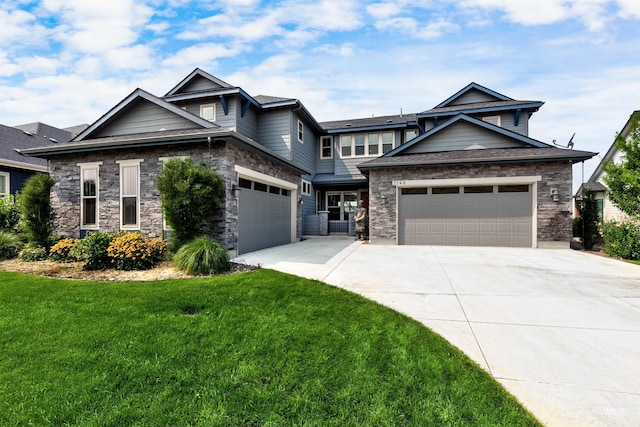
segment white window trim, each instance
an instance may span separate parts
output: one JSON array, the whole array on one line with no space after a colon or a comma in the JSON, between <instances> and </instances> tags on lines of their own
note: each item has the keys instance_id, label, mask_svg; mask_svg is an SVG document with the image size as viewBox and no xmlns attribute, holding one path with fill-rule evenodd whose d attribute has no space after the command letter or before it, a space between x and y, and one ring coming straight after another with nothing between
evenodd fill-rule
<instances>
[{"instance_id":1,"label":"white window trim","mask_svg":"<svg viewBox=\"0 0 640 427\"><path fill-rule=\"evenodd\" d=\"M393 131L382 131L378 132L357 133L351 134L342 134L339 138L339 150L340 158L375 158L384 155L383 144L383 140L382 135L389 132L392 136L392 140L391 144L393 150L396 146L396 133ZM364 154L362 155L355 155L355 140L356 135L365 135ZM369 134L378 134L378 154L369 154ZM342 154L342 137L350 137L351 141L351 155L347 156Z\"/></svg>"},{"instance_id":2,"label":"white window trim","mask_svg":"<svg viewBox=\"0 0 640 427\"><path fill-rule=\"evenodd\" d=\"M304 143L304 125L302 121L298 119L297 122L297 134L298 140L300 143Z\"/></svg>"},{"instance_id":3,"label":"white window trim","mask_svg":"<svg viewBox=\"0 0 640 427\"><path fill-rule=\"evenodd\" d=\"M482 121L484 121L490 123L490 120L496 120L496 125L500 127L501 125L501 116L499 115L494 115L492 116L486 116L482 117ZM492 122L491 124L493 124Z\"/></svg>"},{"instance_id":4,"label":"white window trim","mask_svg":"<svg viewBox=\"0 0 640 427\"><path fill-rule=\"evenodd\" d=\"M311 182L303 179L302 182L302 195L307 195L307 196L311 195Z\"/></svg>"},{"instance_id":5,"label":"white window trim","mask_svg":"<svg viewBox=\"0 0 640 427\"><path fill-rule=\"evenodd\" d=\"M200 117L211 122L215 122L217 113L216 104L214 103L210 103L208 104L204 104L200 105ZM203 110L208 107L212 107L213 111L213 118L209 119L206 119L203 114Z\"/></svg>"},{"instance_id":6,"label":"white window trim","mask_svg":"<svg viewBox=\"0 0 640 427\"><path fill-rule=\"evenodd\" d=\"M4 197L9 194L11 194L10 179L10 173L8 172L0 172L0 176L5 176L6 192L3 192L5 193L0 192L0 197Z\"/></svg>"},{"instance_id":7,"label":"white window trim","mask_svg":"<svg viewBox=\"0 0 640 427\"><path fill-rule=\"evenodd\" d=\"M138 230L140 227L140 214L141 184L140 175L141 177L140 165L145 159L129 159L127 160L117 160L116 162L120 167L119 179L120 183L120 206L119 210L120 218L120 228L124 230ZM123 222L124 218L123 211L124 206L123 203L123 195L122 190L124 186L122 171L124 167L130 167L135 165L137 168L137 180L138 186L136 198L136 224L130 224L124 225Z\"/></svg>"},{"instance_id":8,"label":"white window trim","mask_svg":"<svg viewBox=\"0 0 640 427\"><path fill-rule=\"evenodd\" d=\"M97 162L91 162L79 163L75 164L80 168L80 230L94 230L99 229L99 225L100 219L99 215L100 207L100 166L104 163L101 161ZM82 219L84 215L84 206L83 199L84 195L83 170L96 169L96 223L84 225Z\"/></svg>"},{"instance_id":9,"label":"white window trim","mask_svg":"<svg viewBox=\"0 0 640 427\"><path fill-rule=\"evenodd\" d=\"M333 157L333 153L334 149L333 144L333 137L331 136L321 136L320 139L320 158L323 159L332 159ZM330 143L330 147L329 145L330 151L330 155L328 156L324 156L323 153L323 141L327 139Z\"/></svg>"}]
</instances>

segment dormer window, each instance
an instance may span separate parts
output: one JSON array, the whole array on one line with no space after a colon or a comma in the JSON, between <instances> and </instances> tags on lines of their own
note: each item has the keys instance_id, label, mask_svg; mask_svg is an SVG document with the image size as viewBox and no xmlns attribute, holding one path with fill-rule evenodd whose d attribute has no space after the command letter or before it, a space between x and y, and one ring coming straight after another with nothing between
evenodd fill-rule
<instances>
[{"instance_id":1,"label":"dormer window","mask_svg":"<svg viewBox=\"0 0 640 427\"><path fill-rule=\"evenodd\" d=\"M501 126L501 116L497 115L495 116L488 116L482 117L482 121L484 121L488 123L490 123L497 126Z\"/></svg>"},{"instance_id":2,"label":"dormer window","mask_svg":"<svg viewBox=\"0 0 640 427\"><path fill-rule=\"evenodd\" d=\"M200 117L204 119L212 122L215 121L216 117L216 111L215 104L205 104L200 106Z\"/></svg>"}]
</instances>

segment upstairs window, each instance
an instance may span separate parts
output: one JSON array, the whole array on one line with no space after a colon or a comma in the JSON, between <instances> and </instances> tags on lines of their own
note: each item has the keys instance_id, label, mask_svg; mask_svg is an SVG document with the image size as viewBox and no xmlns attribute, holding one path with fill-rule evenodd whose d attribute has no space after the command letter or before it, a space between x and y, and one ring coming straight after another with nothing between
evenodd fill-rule
<instances>
[{"instance_id":1,"label":"upstairs window","mask_svg":"<svg viewBox=\"0 0 640 427\"><path fill-rule=\"evenodd\" d=\"M303 121L298 120L297 125L297 133L299 142L303 143L305 141L303 140L304 134L304 126L302 122Z\"/></svg>"},{"instance_id":2,"label":"upstairs window","mask_svg":"<svg viewBox=\"0 0 640 427\"><path fill-rule=\"evenodd\" d=\"M418 131L415 129L407 129L409 130L405 130L405 142L407 142L417 137L418 135Z\"/></svg>"},{"instance_id":3,"label":"upstairs window","mask_svg":"<svg viewBox=\"0 0 640 427\"><path fill-rule=\"evenodd\" d=\"M501 126L501 116L497 115L495 116L490 116L482 117L482 121L484 121L488 123L490 123L497 126Z\"/></svg>"},{"instance_id":4,"label":"upstairs window","mask_svg":"<svg viewBox=\"0 0 640 427\"><path fill-rule=\"evenodd\" d=\"M216 120L216 108L215 104L205 104L200 106L200 117L204 119L212 122Z\"/></svg>"},{"instance_id":5,"label":"upstairs window","mask_svg":"<svg viewBox=\"0 0 640 427\"><path fill-rule=\"evenodd\" d=\"M311 184L309 181L305 180L303 180L302 183L302 194L305 195L310 195L311 193Z\"/></svg>"},{"instance_id":6,"label":"upstairs window","mask_svg":"<svg viewBox=\"0 0 640 427\"><path fill-rule=\"evenodd\" d=\"M394 148L394 132L381 132L379 133L360 134L348 135L343 135L340 137L341 157L353 157L376 156L389 152Z\"/></svg>"},{"instance_id":7,"label":"upstairs window","mask_svg":"<svg viewBox=\"0 0 640 427\"><path fill-rule=\"evenodd\" d=\"M333 141L331 136L323 136L320 140L321 159L331 159L333 156Z\"/></svg>"}]
</instances>

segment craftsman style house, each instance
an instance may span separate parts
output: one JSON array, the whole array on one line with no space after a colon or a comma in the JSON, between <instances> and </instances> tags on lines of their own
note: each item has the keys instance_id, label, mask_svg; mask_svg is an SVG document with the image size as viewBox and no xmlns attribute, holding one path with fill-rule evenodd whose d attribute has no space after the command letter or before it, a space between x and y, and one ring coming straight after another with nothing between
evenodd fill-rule
<instances>
[{"instance_id":1,"label":"craftsman style house","mask_svg":"<svg viewBox=\"0 0 640 427\"><path fill-rule=\"evenodd\" d=\"M542 101L517 101L473 82L434 108L419 113L319 123L298 99L251 95L197 68L161 98L138 88L67 144L24 150L24 154L48 159L51 176L57 181L52 194L60 233L78 237L89 231L138 230L149 236L161 236L165 230L155 179L166 158L189 157L214 169L226 183L223 207L212 222L210 231L233 253L238 254L299 240L305 235L348 233L350 220L360 199L370 212L370 236L372 243L513 246L537 247L548 245L568 245L571 235L571 164L591 158L594 153L556 148L528 137L528 120L543 105Z\"/></svg>"}]
</instances>

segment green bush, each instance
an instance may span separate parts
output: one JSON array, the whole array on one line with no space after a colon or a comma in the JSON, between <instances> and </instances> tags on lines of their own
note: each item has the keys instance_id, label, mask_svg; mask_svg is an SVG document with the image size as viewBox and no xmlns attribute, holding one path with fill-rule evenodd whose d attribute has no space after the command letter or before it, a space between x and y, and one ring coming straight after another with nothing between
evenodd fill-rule
<instances>
[{"instance_id":1,"label":"green bush","mask_svg":"<svg viewBox=\"0 0 640 427\"><path fill-rule=\"evenodd\" d=\"M636 260L640 258L640 224L630 221L611 221L603 224L604 248L605 253L612 256L632 260Z\"/></svg>"},{"instance_id":2,"label":"green bush","mask_svg":"<svg viewBox=\"0 0 640 427\"><path fill-rule=\"evenodd\" d=\"M59 262L67 262L76 260L73 256L72 251L76 245L78 241L76 239L68 238L64 238L55 243L51 248L49 252L49 256L52 261Z\"/></svg>"},{"instance_id":3,"label":"green bush","mask_svg":"<svg viewBox=\"0 0 640 427\"><path fill-rule=\"evenodd\" d=\"M35 245L43 247L48 251L50 244L50 237L53 233L53 220L55 215L50 200L50 192L55 182L52 178L45 174L40 173L30 177L25 183L20 200L20 206L25 233L29 241Z\"/></svg>"},{"instance_id":4,"label":"green bush","mask_svg":"<svg viewBox=\"0 0 640 427\"><path fill-rule=\"evenodd\" d=\"M97 232L93 233L88 233L86 237L78 242L71 251L70 255L74 258L85 262L84 270L96 270L111 267L111 261L107 251L112 240L116 237L116 233L108 233Z\"/></svg>"},{"instance_id":5,"label":"green bush","mask_svg":"<svg viewBox=\"0 0 640 427\"><path fill-rule=\"evenodd\" d=\"M23 249L19 254L19 259L22 261L29 262L42 261L47 259L47 250L43 247L29 245Z\"/></svg>"},{"instance_id":6,"label":"green bush","mask_svg":"<svg viewBox=\"0 0 640 427\"><path fill-rule=\"evenodd\" d=\"M158 176L158 186L165 220L172 230L171 241L171 250L175 251L185 243L201 235L207 222L212 220L219 205L219 201L223 194L223 182L217 174L203 163L196 164L190 159L169 159L164 165Z\"/></svg>"},{"instance_id":7,"label":"green bush","mask_svg":"<svg viewBox=\"0 0 640 427\"><path fill-rule=\"evenodd\" d=\"M175 267L186 272L191 275L206 275L223 273L229 271L230 267L228 252L217 242L211 238L207 237L198 237L180 248L174 256L173 260Z\"/></svg>"},{"instance_id":8,"label":"green bush","mask_svg":"<svg viewBox=\"0 0 640 427\"><path fill-rule=\"evenodd\" d=\"M0 198L0 230L7 231L13 231L17 230L21 217L18 201L19 199L13 195L7 195L7 196Z\"/></svg>"},{"instance_id":9,"label":"green bush","mask_svg":"<svg viewBox=\"0 0 640 427\"><path fill-rule=\"evenodd\" d=\"M23 247L23 244L19 236L13 233L8 232L4 231L0 231L0 260L4 259L8 259L15 258Z\"/></svg>"}]
</instances>

